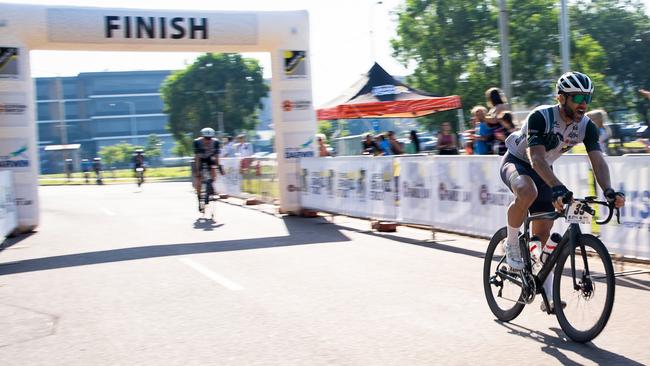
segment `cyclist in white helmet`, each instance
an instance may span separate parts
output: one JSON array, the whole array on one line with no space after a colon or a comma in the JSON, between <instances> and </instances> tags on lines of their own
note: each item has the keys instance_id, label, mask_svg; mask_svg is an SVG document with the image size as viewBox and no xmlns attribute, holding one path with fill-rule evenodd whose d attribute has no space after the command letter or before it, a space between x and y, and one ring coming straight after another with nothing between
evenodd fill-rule
<instances>
[{"instance_id":1,"label":"cyclist in white helmet","mask_svg":"<svg viewBox=\"0 0 650 366\"><path fill-rule=\"evenodd\" d=\"M206 168L210 169L211 184L216 180L216 169L219 165L219 158L220 146L219 142L215 137L215 130L209 127L207 127L200 130L201 136L193 141L193 145L195 157L194 159L195 167L194 171L195 187L199 197L201 194L201 185L202 169ZM201 205L199 205L199 211L203 210L202 209Z\"/></svg>"},{"instance_id":2,"label":"cyclist in white helmet","mask_svg":"<svg viewBox=\"0 0 650 366\"><path fill-rule=\"evenodd\" d=\"M553 162L578 143L584 143L594 174L608 201L613 202L617 208L624 207L625 197L622 193L614 191L611 185L609 170L598 142L598 128L585 114L593 96L594 84L588 76L579 72L567 72L558 79L556 86L558 104L538 106L524 120L521 130L513 133L506 139L507 151L502 160L500 171L502 179L516 197L507 210L507 241L505 248L508 265L514 270L522 270L524 266L518 240L519 230L529 212L533 214L563 210L563 202L568 203L572 198L572 192L557 178L552 169ZM542 243L547 243L554 222L550 220L539 220L532 223L531 235L539 237ZM548 297L552 300L552 287L553 277L551 272L543 285Z\"/></svg>"}]
</instances>

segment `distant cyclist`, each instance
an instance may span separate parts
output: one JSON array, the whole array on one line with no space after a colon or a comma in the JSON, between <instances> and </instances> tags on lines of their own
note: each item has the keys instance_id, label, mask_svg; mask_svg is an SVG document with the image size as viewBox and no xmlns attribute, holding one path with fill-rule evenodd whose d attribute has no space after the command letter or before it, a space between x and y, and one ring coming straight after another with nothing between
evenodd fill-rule
<instances>
[{"instance_id":1,"label":"distant cyclist","mask_svg":"<svg viewBox=\"0 0 650 366\"><path fill-rule=\"evenodd\" d=\"M145 167L145 157L143 149L135 149L133 157L133 165L134 173L138 181L138 187L144 182L144 174L146 170Z\"/></svg>"},{"instance_id":2,"label":"distant cyclist","mask_svg":"<svg viewBox=\"0 0 650 366\"><path fill-rule=\"evenodd\" d=\"M556 87L558 104L539 106L530 113L523 123L521 130L512 133L506 140L507 151L502 160L500 171L502 180L514 194L515 198L507 209L507 241L505 248L508 265L515 270L523 270L524 264L518 242L519 229L529 211L532 214L564 210L563 201L570 201L573 193L557 178L552 169L552 163L578 143L584 143L596 180L602 189L607 200L614 203L617 208L624 207L625 198L623 194L612 189L609 170L598 141L598 128L585 114L593 96L594 86L589 76L579 72L569 72L562 75L557 82ZM532 223L531 234L540 238L542 243L547 243L554 222L550 220L539 220ZM552 299L552 287L553 277L551 272L543 285L548 297Z\"/></svg>"},{"instance_id":3,"label":"distant cyclist","mask_svg":"<svg viewBox=\"0 0 650 366\"><path fill-rule=\"evenodd\" d=\"M95 171L96 177L96 183L99 184L103 184L102 169L101 157L94 157L92 165L94 173Z\"/></svg>"},{"instance_id":4,"label":"distant cyclist","mask_svg":"<svg viewBox=\"0 0 650 366\"><path fill-rule=\"evenodd\" d=\"M209 169L211 178L210 185L216 180L216 169L219 165L219 159L220 145L218 140L214 138L215 132L213 128L206 127L201 130L201 136L193 141L193 145L195 157L194 158L195 167L194 171L195 187L199 198L201 194L201 180L203 169ZM201 204L199 204L199 211L202 210Z\"/></svg>"}]
</instances>

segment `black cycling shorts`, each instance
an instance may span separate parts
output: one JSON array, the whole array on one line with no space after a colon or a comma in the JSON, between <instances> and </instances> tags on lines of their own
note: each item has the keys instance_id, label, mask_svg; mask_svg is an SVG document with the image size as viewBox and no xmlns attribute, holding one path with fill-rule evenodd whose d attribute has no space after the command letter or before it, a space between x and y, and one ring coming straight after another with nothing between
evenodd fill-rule
<instances>
[{"instance_id":1,"label":"black cycling shorts","mask_svg":"<svg viewBox=\"0 0 650 366\"><path fill-rule=\"evenodd\" d=\"M554 207L552 203L552 189L543 180L532 167L529 163L518 158L508 152L503 156L500 171L500 175L502 180L512 192L511 181L517 177L523 175L529 176L534 182L538 193L536 199L529 208L529 213L537 213L550 212L554 211Z\"/></svg>"},{"instance_id":2,"label":"black cycling shorts","mask_svg":"<svg viewBox=\"0 0 650 366\"><path fill-rule=\"evenodd\" d=\"M216 168L217 166L216 160L209 158L201 158L200 161L200 166L202 170L203 168L203 167L207 166L211 168Z\"/></svg>"}]
</instances>

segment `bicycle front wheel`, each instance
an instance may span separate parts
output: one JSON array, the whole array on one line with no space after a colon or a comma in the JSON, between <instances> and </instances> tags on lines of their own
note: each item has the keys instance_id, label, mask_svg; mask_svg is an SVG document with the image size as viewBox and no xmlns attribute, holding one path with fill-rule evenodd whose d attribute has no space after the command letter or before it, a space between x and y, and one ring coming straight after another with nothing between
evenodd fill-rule
<instances>
[{"instance_id":1,"label":"bicycle front wheel","mask_svg":"<svg viewBox=\"0 0 650 366\"><path fill-rule=\"evenodd\" d=\"M505 252L503 248L507 237L507 232L505 227L495 233L490 242L486 251L484 262L483 277L484 292L489 306L494 315L501 321L507 322L516 318L521 312L525 305L522 301L522 288L518 285L498 274L507 271L507 265L505 259Z\"/></svg>"},{"instance_id":2,"label":"bicycle front wheel","mask_svg":"<svg viewBox=\"0 0 650 366\"><path fill-rule=\"evenodd\" d=\"M556 265L553 286L553 300L555 305L566 301L566 307L560 306L555 306L556 315L562 329L568 337L577 342L587 342L599 335L606 325L612 312L615 294L615 282L614 271L611 258L604 244L593 235L585 234L579 236L578 243L584 245L585 251L584 256L579 245L574 248L568 246L560 255ZM575 259L573 267L571 258L572 254ZM573 274L575 272L575 285Z\"/></svg>"}]
</instances>

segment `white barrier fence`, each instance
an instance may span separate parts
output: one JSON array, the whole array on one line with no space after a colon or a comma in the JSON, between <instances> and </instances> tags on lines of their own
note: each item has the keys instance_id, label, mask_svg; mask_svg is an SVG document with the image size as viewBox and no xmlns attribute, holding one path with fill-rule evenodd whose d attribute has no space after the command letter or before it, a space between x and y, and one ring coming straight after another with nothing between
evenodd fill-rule
<instances>
[{"instance_id":1,"label":"white barrier fence","mask_svg":"<svg viewBox=\"0 0 650 366\"><path fill-rule=\"evenodd\" d=\"M506 207L514 197L502 182L499 174L500 156L425 156L379 157L359 156L334 158L304 158L300 160L299 187L302 207L354 216L428 225L434 228L467 234L489 237L506 223ZM608 157L613 188L626 193L627 201L626 207L621 211L621 225L616 224L615 219L606 226L582 225L583 232L599 234L611 252L629 257L650 258L650 156L628 156ZM554 171L577 198L594 195L594 181L586 155L565 155L554 164ZM562 232L567 225L561 220L557 220L553 231Z\"/></svg>"},{"instance_id":2,"label":"white barrier fence","mask_svg":"<svg viewBox=\"0 0 650 366\"><path fill-rule=\"evenodd\" d=\"M11 171L0 171L0 243L2 243L6 237L14 231L18 225L17 218L17 214L14 191L13 188L13 179Z\"/></svg>"}]
</instances>

